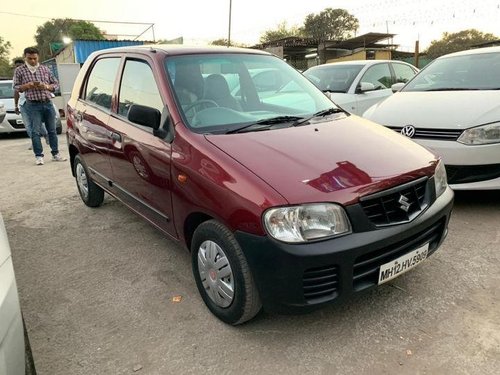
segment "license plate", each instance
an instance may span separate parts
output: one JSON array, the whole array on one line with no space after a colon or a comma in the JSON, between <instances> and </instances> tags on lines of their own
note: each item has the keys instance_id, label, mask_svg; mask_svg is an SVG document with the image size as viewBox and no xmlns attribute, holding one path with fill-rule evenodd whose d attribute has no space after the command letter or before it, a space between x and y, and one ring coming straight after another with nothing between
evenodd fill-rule
<instances>
[{"instance_id":1,"label":"license plate","mask_svg":"<svg viewBox=\"0 0 500 375\"><path fill-rule=\"evenodd\" d=\"M379 272L379 278L378 283L379 285L388 281L413 268L427 258L429 245L428 243L419 248L408 253L392 261L382 265Z\"/></svg>"}]
</instances>

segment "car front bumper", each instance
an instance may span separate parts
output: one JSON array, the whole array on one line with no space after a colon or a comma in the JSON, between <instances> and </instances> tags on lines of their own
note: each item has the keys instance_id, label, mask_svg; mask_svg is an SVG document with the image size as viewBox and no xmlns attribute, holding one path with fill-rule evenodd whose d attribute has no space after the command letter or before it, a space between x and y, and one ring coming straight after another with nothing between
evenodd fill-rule
<instances>
[{"instance_id":1,"label":"car front bumper","mask_svg":"<svg viewBox=\"0 0 500 375\"><path fill-rule=\"evenodd\" d=\"M453 191L449 188L414 220L408 223L388 226L362 232L354 232L348 235L323 241L303 244L288 244L277 241L265 236L257 236L237 231L235 235L247 259L259 292L264 308L268 311L284 313L312 310L325 304L340 303L357 293L377 286L380 266L429 243L429 254L433 253L440 245L446 236L448 223L453 205ZM352 206L347 208L348 216L352 212L356 212L357 208Z\"/></svg>"}]
</instances>

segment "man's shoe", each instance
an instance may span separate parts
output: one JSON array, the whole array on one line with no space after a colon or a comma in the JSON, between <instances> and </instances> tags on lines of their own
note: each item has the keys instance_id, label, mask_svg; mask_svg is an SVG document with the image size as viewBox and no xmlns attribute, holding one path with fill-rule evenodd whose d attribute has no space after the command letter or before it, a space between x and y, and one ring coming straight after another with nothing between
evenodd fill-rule
<instances>
[{"instance_id":1,"label":"man's shoe","mask_svg":"<svg viewBox=\"0 0 500 375\"><path fill-rule=\"evenodd\" d=\"M67 160L67 158L63 157L58 153L58 154L53 155L52 157L52 161L58 162L62 162Z\"/></svg>"},{"instance_id":2,"label":"man's shoe","mask_svg":"<svg viewBox=\"0 0 500 375\"><path fill-rule=\"evenodd\" d=\"M36 159L35 163L37 164L35 165L43 165L44 163L43 157L39 156L37 156Z\"/></svg>"}]
</instances>

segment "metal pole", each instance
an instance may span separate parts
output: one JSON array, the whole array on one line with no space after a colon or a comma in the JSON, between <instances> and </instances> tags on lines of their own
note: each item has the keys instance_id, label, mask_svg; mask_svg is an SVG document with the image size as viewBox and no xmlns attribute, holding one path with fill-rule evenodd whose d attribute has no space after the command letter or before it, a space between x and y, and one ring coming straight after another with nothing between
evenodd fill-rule
<instances>
[{"instance_id":1,"label":"metal pole","mask_svg":"<svg viewBox=\"0 0 500 375\"><path fill-rule=\"evenodd\" d=\"M229 3L229 18L228 35L228 40L227 45L229 48L231 44L230 39L231 41L231 22L232 4L232 0L230 0Z\"/></svg>"}]
</instances>

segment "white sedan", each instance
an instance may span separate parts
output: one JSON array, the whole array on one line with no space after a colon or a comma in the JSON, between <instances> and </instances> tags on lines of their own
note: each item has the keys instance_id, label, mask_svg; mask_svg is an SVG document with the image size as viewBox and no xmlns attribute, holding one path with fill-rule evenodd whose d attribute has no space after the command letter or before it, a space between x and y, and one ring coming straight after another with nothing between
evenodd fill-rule
<instances>
[{"instance_id":1,"label":"white sedan","mask_svg":"<svg viewBox=\"0 0 500 375\"><path fill-rule=\"evenodd\" d=\"M412 79L419 70L411 65L404 62L391 60L357 60L355 61L350 61L324 64L309 68L303 74L317 86L321 90L327 94L331 100L347 111L361 116L368 108L393 94L391 88L392 84L400 82L405 83Z\"/></svg>"},{"instance_id":2,"label":"white sedan","mask_svg":"<svg viewBox=\"0 0 500 375\"><path fill-rule=\"evenodd\" d=\"M401 89L396 94L366 111L364 117L397 131L442 156L446 166L450 186L457 190L477 190L500 189L500 47L491 47L459 52L443 56L435 60L424 69L412 80L402 88L395 85L394 89Z\"/></svg>"}]
</instances>

